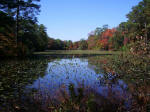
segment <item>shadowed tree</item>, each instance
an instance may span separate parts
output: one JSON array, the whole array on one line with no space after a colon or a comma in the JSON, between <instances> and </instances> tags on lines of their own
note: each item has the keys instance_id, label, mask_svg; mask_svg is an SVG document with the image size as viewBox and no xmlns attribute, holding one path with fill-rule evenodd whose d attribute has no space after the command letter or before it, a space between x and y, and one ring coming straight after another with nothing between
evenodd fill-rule
<instances>
[{"instance_id":1,"label":"shadowed tree","mask_svg":"<svg viewBox=\"0 0 150 112\"><path fill-rule=\"evenodd\" d=\"M16 43L18 48L18 43L21 43L22 45L22 39L19 35L19 22L23 20L29 20L36 21L36 19L35 15L38 14L40 6L40 5L37 4L37 2L41 1L39 0L1 0L0 3L0 9L5 12L14 17L16 21Z\"/></svg>"},{"instance_id":2,"label":"shadowed tree","mask_svg":"<svg viewBox=\"0 0 150 112\"><path fill-rule=\"evenodd\" d=\"M142 1L136 6L132 8L132 10L127 16L129 20L127 20L135 24L136 24L137 29L134 31L137 32L138 35L143 37L145 38L145 42L146 44L148 39L149 41L150 37L149 38L150 31L149 33L150 29L150 0L144 0Z\"/></svg>"}]
</instances>

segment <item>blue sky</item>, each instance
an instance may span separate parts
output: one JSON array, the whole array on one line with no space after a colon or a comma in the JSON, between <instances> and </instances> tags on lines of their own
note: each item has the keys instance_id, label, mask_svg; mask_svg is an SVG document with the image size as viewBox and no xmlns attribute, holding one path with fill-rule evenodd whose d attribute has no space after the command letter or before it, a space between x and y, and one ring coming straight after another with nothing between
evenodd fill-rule
<instances>
[{"instance_id":1,"label":"blue sky","mask_svg":"<svg viewBox=\"0 0 150 112\"><path fill-rule=\"evenodd\" d=\"M134 6L138 4L140 0L41 0L41 12L38 18L40 24L44 24L47 28L47 31L49 36L54 38L58 38L62 40L68 40L77 41L81 39L82 38L87 39L88 37L88 33L92 31L97 27L100 27L105 24L108 24L110 28L115 27L121 22L125 21L127 20L126 15L127 14L131 11L132 6Z\"/></svg>"}]
</instances>

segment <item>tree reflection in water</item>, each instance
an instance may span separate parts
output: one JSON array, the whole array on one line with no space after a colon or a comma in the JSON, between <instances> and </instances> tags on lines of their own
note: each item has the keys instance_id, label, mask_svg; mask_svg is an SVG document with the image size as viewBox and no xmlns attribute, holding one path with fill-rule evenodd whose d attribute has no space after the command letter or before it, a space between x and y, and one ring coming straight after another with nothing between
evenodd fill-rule
<instances>
[{"instance_id":1,"label":"tree reflection in water","mask_svg":"<svg viewBox=\"0 0 150 112\"><path fill-rule=\"evenodd\" d=\"M53 109L60 108L70 109L74 108L77 112L77 110L84 111L88 109L94 109L106 111L116 111L119 109L128 110L130 107L130 101L131 97L130 93L127 92L127 85L121 80L115 80L115 77L110 74L110 77L106 80L104 77L105 74L102 73L100 68L99 71L94 71L97 70L97 66L89 64L88 59L84 59L75 58L71 59L66 59L56 60L52 62L48 63L48 65L46 73L44 77L40 78L34 82L32 86L28 86L27 88L38 89L38 92L36 93L34 98L40 102L42 102L44 107L43 108L49 109L55 108ZM59 106L62 105L64 106Z\"/></svg>"},{"instance_id":2,"label":"tree reflection in water","mask_svg":"<svg viewBox=\"0 0 150 112\"><path fill-rule=\"evenodd\" d=\"M20 111L27 112L42 111L46 112L50 111L79 111L83 112L90 111L94 112L96 111L105 112L112 111L110 112L123 111L133 111L140 112L147 111L149 107L150 101L149 95L150 91L149 80L148 82L149 74L148 76L149 70L149 60L143 58L137 59L129 57L129 58L134 60L129 61L127 56L126 60L118 59L114 61L110 61L108 57L99 56L92 56L94 57L78 58L59 58L52 60L47 57L35 59L23 60L5 60L1 61L0 65L0 111L8 112L12 111L13 112Z\"/></svg>"}]
</instances>

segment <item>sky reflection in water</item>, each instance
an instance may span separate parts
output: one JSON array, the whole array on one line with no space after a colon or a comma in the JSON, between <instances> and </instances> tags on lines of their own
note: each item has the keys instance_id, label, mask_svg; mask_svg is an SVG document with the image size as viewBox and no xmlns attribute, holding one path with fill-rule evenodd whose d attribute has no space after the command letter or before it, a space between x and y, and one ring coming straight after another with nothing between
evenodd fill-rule
<instances>
[{"instance_id":1,"label":"sky reflection in water","mask_svg":"<svg viewBox=\"0 0 150 112\"><path fill-rule=\"evenodd\" d=\"M37 89L40 93L41 94L50 94L52 97L55 96L59 89L63 90L62 89L68 92L68 86L71 84L73 84L75 88L80 88L80 87L89 89L90 90L94 91L99 94L100 94L105 97L107 97L111 94L109 93L113 93L113 97L120 97L127 98L128 96L127 92L126 91L127 85L121 80L119 80L113 84L111 84L111 87L107 85L102 85L100 80L103 76L103 75L100 70L98 73L94 70L98 68L97 67L88 63L88 59L76 58L72 58L74 59L57 59L52 62L49 62L44 77L41 77L34 82L33 85L29 85L28 88L32 88Z\"/></svg>"}]
</instances>

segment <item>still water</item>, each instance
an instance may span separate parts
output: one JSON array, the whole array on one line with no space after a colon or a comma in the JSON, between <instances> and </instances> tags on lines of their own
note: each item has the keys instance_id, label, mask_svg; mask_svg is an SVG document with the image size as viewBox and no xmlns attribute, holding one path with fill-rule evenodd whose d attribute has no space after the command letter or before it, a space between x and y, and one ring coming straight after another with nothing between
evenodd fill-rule
<instances>
[{"instance_id":1,"label":"still water","mask_svg":"<svg viewBox=\"0 0 150 112\"><path fill-rule=\"evenodd\" d=\"M86 102L91 101L95 102L98 106L96 107L104 107L107 111L112 110L116 111L116 109L120 108L120 105L127 110L130 108L131 99L132 99L131 95L128 91L128 87L126 83L122 80L117 78L115 74L105 73L103 69L95 62L95 57L94 57L74 58L76 57L68 58L53 58L55 59L49 58L51 60L43 59L15 60L9 60L5 61L5 60L1 62L0 71L1 75L0 76L0 111L8 112L14 110L14 112L18 109L23 109L24 111L28 111L35 107L35 109L42 108L47 112L51 105L58 107L58 105L65 101L65 100L69 101L73 101L71 97L74 95L75 99L79 99L79 95L81 100L80 103L84 105ZM33 105L38 105L38 108L35 106ZM92 98L92 100L88 99Z\"/></svg>"},{"instance_id":2,"label":"still water","mask_svg":"<svg viewBox=\"0 0 150 112\"><path fill-rule=\"evenodd\" d=\"M115 103L120 103L118 102L124 101L124 104L127 108L129 105L129 94L127 91L127 85L121 80L115 80L115 76L110 75L108 72L107 76L109 74L109 76L106 81L104 77L105 74L101 71L101 68L95 65L90 64L88 59L84 58L70 58L66 59L56 59L51 62L50 61L47 65L47 69L45 71L45 76L39 78L33 82L33 84L27 86L27 89L33 89L37 90L36 96L40 94L40 99L44 102L47 98L51 98L52 100L60 102L60 96L63 97L62 94L66 93L64 94L70 95L69 91L69 87L70 85L74 85L74 87L77 94L77 88L83 88L84 90L84 94L96 94L100 96L100 101L102 96L108 100L115 100Z\"/></svg>"}]
</instances>

